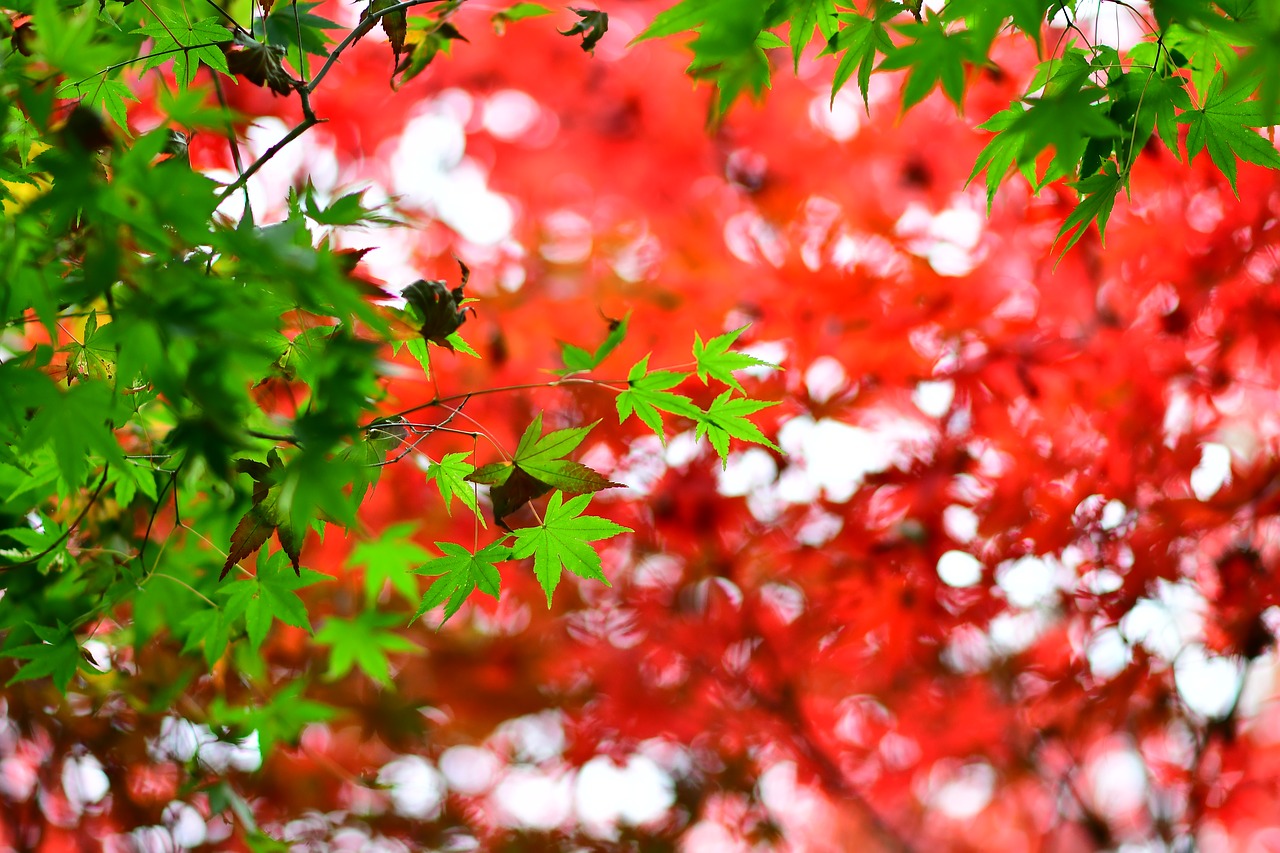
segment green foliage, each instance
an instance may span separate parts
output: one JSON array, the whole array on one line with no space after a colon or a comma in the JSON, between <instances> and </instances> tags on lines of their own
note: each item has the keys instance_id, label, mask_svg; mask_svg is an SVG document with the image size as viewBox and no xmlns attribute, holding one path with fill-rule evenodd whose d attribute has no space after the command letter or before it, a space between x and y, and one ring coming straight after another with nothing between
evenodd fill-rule
<instances>
[{"instance_id":1,"label":"green foliage","mask_svg":"<svg viewBox=\"0 0 1280 853\"><path fill-rule=\"evenodd\" d=\"M603 574L600 555L589 543L613 537L631 530L606 519L582 515L592 496L584 494L565 502L558 490L547 505L543 523L536 527L514 529L515 544L511 555L517 558L533 557L535 574L546 595L549 607L564 568L583 578L598 580L608 586L609 582ZM496 592L496 573L493 587Z\"/></svg>"},{"instance_id":2,"label":"green foliage","mask_svg":"<svg viewBox=\"0 0 1280 853\"><path fill-rule=\"evenodd\" d=\"M1254 2L1213 3L1208 0L1157 0L1153 4L1155 27L1123 54L1103 43L1075 46L1077 4L1058 0L950 0L936 14L917 2L836 3L831 0L682 0L659 14L637 40L692 34L690 75L716 83L715 118L727 112L744 89L758 95L770 82L770 68L762 49L783 44L772 30L786 28L796 70L817 29L823 38L818 57L834 57L831 99L855 76L866 109L872 73L902 71L901 106L908 110L938 89L962 112L973 68L993 67L989 56L996 37L1009 30L1030 37L1044 60L1022 98L978 126L996 134L979 157L970 180L985 172L989 206L1000 186L1014 173L1022 175L1036 190L1062 179L1082 190L1082 200L1062 233L1076 229L1063 251L1075 244L1088 225L1096 222L1101 237L1116 194L1129 189L1131 168L1152 135L1178 156L1178 124L1188 124L1188 159L1207 147L1212 160L1235 188L1238 160L1273 168L1280 166L1275 147L1251 129L1273 124L1280 100L1280 5ZM652 410L637 411L648 423L657 416ZM1060 31L1051 39L1044 38L1051 22Z\"/></svg>"}]
</instances>

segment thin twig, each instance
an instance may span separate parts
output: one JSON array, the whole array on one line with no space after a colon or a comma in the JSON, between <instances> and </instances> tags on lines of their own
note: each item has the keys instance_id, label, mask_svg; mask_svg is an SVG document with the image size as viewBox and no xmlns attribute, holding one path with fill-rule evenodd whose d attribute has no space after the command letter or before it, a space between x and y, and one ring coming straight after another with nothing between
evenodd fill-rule
<instances>
[{"instance_id":1,"label":"thin twig","mask_svg":"<svg viewBox=\"0 0 1280 853\"><path fill-rule=\"evenodd\" d=\"M57 548L70 537L96 502L107 481L110 464L104 466L101 478L85 506L62 534L56 540L43 550L31 557L21 561L0 567L0 573L24 566L34 564Z\"/></svg>"},{"instance_id":2,"label":"thin twig","mask_svg":"<svg viewBox=\"0 0 1280 853\"><path fill-rule=\"evenodd\" d=\"M442 0L405 0L405 1L376 12L371 13L360 21L337 46L328 57L316 75L307 87L308 92L314 92L321 81L335 63L340 55L349 47L370 31L380 18L386 15L406 10L410 8L436 2L442 2Z\"/></svg>"}]
</instances>

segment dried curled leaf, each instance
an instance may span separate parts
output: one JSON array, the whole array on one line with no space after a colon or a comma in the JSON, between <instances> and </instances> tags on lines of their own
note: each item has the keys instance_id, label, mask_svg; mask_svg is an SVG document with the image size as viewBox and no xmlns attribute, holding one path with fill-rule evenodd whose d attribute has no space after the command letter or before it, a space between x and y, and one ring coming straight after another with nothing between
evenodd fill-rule
<instances>
[{"instance_id":1,"label":"dried curled leaf","mask_svg":"<svg viewBox=\"0 0 1280 853\"><path fill-rule=\"evenodd\" d=\"M469 279L470 269L460 261L461 279L458 287L450 289L444 281L419 280L408 286L403 293L409 310L417 324L417 329L424 339L451 350L455 348L448 338L465 322L465 312L463 290Z\"/></svg>"},{"instance_id":2,"label":"dried curled leaf","mask_svg":"<svg viewBox=\"0 0 1280 853\"><path fill-rule=\"evenodd\" d=\"M270 88L274 94L286 96L293 90L295 80L283 69L282 60L284 53L281 49L253 39L238 31L232 49L227 51L227 64L232 74L241 76L257 86Z\"/></svg>"}]
</instances>

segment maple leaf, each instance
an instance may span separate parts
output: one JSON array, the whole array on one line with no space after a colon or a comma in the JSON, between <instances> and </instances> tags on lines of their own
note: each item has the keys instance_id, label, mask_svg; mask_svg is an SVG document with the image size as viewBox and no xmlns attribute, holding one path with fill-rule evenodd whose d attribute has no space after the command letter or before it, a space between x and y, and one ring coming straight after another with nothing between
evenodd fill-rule
<instances>
[{"instance_id":1,"label":"maple leaf","mask_svg":"<svg viewBox=\"0 0 1280 853\"><path fill-rule=\"evenodd\" d=\"M491 23L497 35L503 35L508 24L521 20L553 14L552 10L534 2L520 2L504 10L494 13L491 17Z\"/></svg>"},{"instance_id":2,"label":"maple leaf","mask_svg":"<svg viewBox=\"0 0 1280 853\"><path fill-rule=\"evenodd\" d=\"M1115 198L1124 184L1114 161L1109 160L1104 163L1101 171L1072 185L1081 194L1082 199L1060 228L1054 243L1076 228L1063 249L1064 254L1081 239L1090 222L1097 221L1100 242L1105 240L1105 229L1114 205Z\"/></svg>"},{"instance_id":3,"label":"maple leaf","mask_svg":"<svg viewBox=\"0 0 1280 853\"><path fill-rule=\"evenodd\" d=\"M17 658L26 661L6 683L7 687L19 682L48 677L59 690L65 693L72 678L84 662L84 655L70 628L59 621L56 628L30 624L29 626L40 642L15 646L0 652L0 656Z\"/></svg>"},{"instance_id":4,"label":"maple leaf","mask_svg":"<svg viewBox=\"0 0 1280 853\"><path fill-rule=\"evenodd\" d=\"M554 489L574 494L582 494L620 486L581 463L560 458L576 448L595 425L559 430L542 435L542 416L540 412L525 430L510 463L492 463L475 470L465 477L465 481L491 486L490 496L496 523L506 528L504 518L524 504Z\"/></svg>"},{"instance_id":5,"label":"maple leaf","mask_svg":"<svg viewBox=\"0 0 1280 853\"><path fill-rule=\"evenodd\" d=\"M238 31L235 36L235 49L228 51L226 57L229 70L231 74L242 76L256 86L270 88L275 95L287 96L293 91L294 79L283 69L282 60L285 53L284 49L258 41Z\"/></svg>"},{"instance_id":6,"label":"maple leaf","mask_svg":"<svg viewBox=\"0 0 1280 853\"><path fill-rule=\"evenodd\" d=\"M511 556L517 560L533 556L535 574L546 595L549 608L553 592L560 580L563 568L581 577L598 580L608 586L609 582L602 572L600 554L588 543L609 538L632 530L604 518L580 515L590 502L591 495L585 494L564 502L561 492L555 492L548 503L542 524L537 527L516 529L512 532L516 539Z\"/></svg>"},{"instance_id":7,"label":"maple leaf","mask_svg":"<svg viewBox=\"0 0 1280 853\"><path fill-rule=\"evenodd\" d=\"M608 319L609 331L604 341L592 352L567 343L560 342L561 356L566 368L554 372L560 376L594 369L623 342L626 336L630 317L630 311L622 320Z\"/></svg>"},{"instance_id":8,"label":"maple leaf","mask_svg":"<svg viewBox=\"0 0 1280 853\"><path fill-rule=\"evenodd\" d=\"M500 574L495 564L511 558L511 549L498 540L473 553L462 546L446 542L435 542L443 556L432 559L417 569L414 573L440 577L428 588L411 622L443 603L445 607L441 626L451 618L474 590L478 590L498 600L500 592Z\"/></svg>"},{"instance_id":9,"label":"maple leaf","mask_svg":"<svg viewBox=\"0 0 1280 853\"><path fill-rule=\"evenodd\" d=\"M380 15L379 21L393 50L394 61L398 65L400 56L404 49L408 30L407 21L407 10L401 10ZM370 0L369 5L362 12L360 18L361 22L397 5L399 0Z\"/></svg>"},{"instance_id":10,"label":"maple leaf","mask_svg":"<svg viewBox=\"0 0 1280 853\"><path fill-rule=\"evenodd\" d=\"M185 88L193 83L201 62L231 77L226 57L217 45L233 38L216 16L193 21L181 14L162 8L157 14L158 22L133 30L137 34L143 34L153 39L155 46L143 66L144 71L173 60L176 79Z\"/></svg>"},{"instance_id":11,"label":"maple leaf","mask_svg":"<svg viewBox=\"0 0 1280 853\"><path fill-rule=\"evenodd\" d=\"M361 613L350 619L329 617L315 634L314 639L317 644L331 646L330 663L325 677L331 681L340 678L357 666L375 681L384 685L390 682L389 653L422 653L421 647L392 630L402 623L402 617L393 613L382 613L370 610Z\"/></svg>"},{"instance_id":12,"label":"maple leaf","mask_svg":"<svg viewBox=\"0 0 1280 853\"><path fill-rule=\"evenodd\" d=\"M620 424L633 414L652 429L665 445L665 439L661 411L692 419L702 417L702 411L686 396L671 393L669 389L677 386L692 374L666 370L648 371L648 361L651 356L647 355L632 367L628 375L628 388L617 395L616 404Z\"/></svg>"},{"instance_id":13,"label":"maple leaf","mask_svg":"<svg viewBox=\"0 0 1280 853\"><path fill-rule=\"evenodd\" d=\"M790 24L790 36L794 68L798 70L800 57L812 38L815 26L827 41L838 33L837 0L795 0L791 7Z\"/></svg>"},{"instance_id":14,"label":"maple leaf","mask_svg":"<svg viewBox=\"0 0 1280 853\"><path fill-rule=\"evenodd\" d=\"M833 78L830 101L833 105L836 95L856 70L858 86L864 101L864 108L869 111L869 81L878 54L890 54L895 48L884 24L906 7L894 2L884 2L877 7L874 16L868 17L855 12L841 13L837 18L844 26L832 36L828 36L827 46L818 56L842 54Z\"/></svg>"},{"instance_id":15,"label":"maple leaf","mask_svg":"<svg viewBox=\"0 0 1280 853\"><path fill-rule=\"evenodd\" d=\"M328 576L308 569L292 574L285 570L284 561L280 554L268 555L260 554L255 575L235 582L228 588L228 601L236 601L229 609L233 611L243 610L247 635L252 649L256 651L261 647L274 620L312 632L305 605L295 591L313 584L333 580Z\"/></svg>"},{"instance_id":16,"label":"maple leaf","mask_svg":"<svg viewBox=\"0 0 1280 853\"><path fill-rule=\"evenodd\" d=\"M779 452L783 452L760 431L756 425L747 420L746 416L778 404L774 402L758 401L744 398L732 398L732 391L726 391L715 399L709 408L699 417L694 438L706 435L722 460L722 465L727 467L728 446L730 437L765 446Z\"/></svg>"},{"instance_id":17,"label":"maple leaf","mask_svg":"<svg viewBox=\"0 0 1280 853\"><path fill-rule=\"evenodd\" d=\"M375 538L358 543L353 549L348 561L351 566L365 566L365 594L369 601L376 601L384 586L388 583L409 602L417 599L417 585L411 574L411 568L430 558L431 554L409 539L416 527L414 523L395 524L380 532Z\"/></svg>"},{"instance_id":18,"label":"maple leaf","mask_svg":"<svg viewBox=\"0 0 1280 853\"><path fill-rule=\"evenodd\" d=\"M575 14L581 19L576 22L566 31L560 31L562 35L570 36L580 34L582 35L581 49L590 53L608 29L608 14L602 11L568 7Z\"/></svg>"},{"instance_id":19,"label":"maple leaf","mask_svg":"<svg viewBox=\"0 0 1280 853\"><path fill-rule=\"evenodd\" d=\"M271 450L266 464L248 459L237 460L236 469L241 473L248 473L254 480L253 505L240 521L231 535L227 558L218 579L223 580L234 565L260 548L275 531L279 543L289 557L296 573L300 574L300 553L306 530L297 528L287 512L282 512L279 503L279 488L283 471L283 465L277 451Z\"/></svg>"},{"instance_id":20,"label":"maple leaf","mask_svg":"<svg viewBox=\"0 0 1280 853\"><path fill-rule=\"evenodd\" d=\"M704 344L696 331L693 352L697 368L697 376L706 384L710 376L742 393L743 388L733 375L733 371L754 367L766 367L772 369L780 369L778 366L744 353L730 351L730 347L748 326L744 326L711 339Z\"/></svg>"},{"instance_id":21,"label":"maple leaf","mask_svg":"<svg viewBox=\"0 0 1280 853\"><path fill-rule=\"evenodd\" d=\"M927 22L908 23L895 28L911 40L887 56L879 67L885 70L908 69L908 77L902 92L902 107L904 111L920 101L939 85L957 108L961 109L965 85L965 65L985 61L982 52L976 49L972 33L967 30L948 31L939 18L931 16Z\"/></svg>"},{"instance_id":22,"label":"maple leaf","mask_svg":"<svg viewBox=\"0 0 1280 853\"><path fill-rule=\"evenodd\" d=\"M1217 74L1209 85L1201 108L1183 113L1177 122L1189 125L1186 140L1188 162L1193 161L1198 154L1207 147L1212 160L1228 179L1234 193L1238 196L1236 157L1246 162L1280 169L1280 157L1273 144L1252 129L1266 124L1261 103L1250 99L1251 84L1247 81L1227 87L1223 74Z\"/></svg>"},{"instance_id":23,"label":"maple leaf","mask_svg":"<svg viewBox=\"0 0 1280 853\"><path fill-rule=\"evenodd\" d=\"M428 481L434 481L440 493L447 512L451 514L452 499L456 497L473 512L483 525L483 518L479 513L474 488L468 484L467 478L475 471L475 467L466 461L470 454L465 452L457 452L444 455L439 462L427 460L426 474Z\"/></svg>"}]
</instances>

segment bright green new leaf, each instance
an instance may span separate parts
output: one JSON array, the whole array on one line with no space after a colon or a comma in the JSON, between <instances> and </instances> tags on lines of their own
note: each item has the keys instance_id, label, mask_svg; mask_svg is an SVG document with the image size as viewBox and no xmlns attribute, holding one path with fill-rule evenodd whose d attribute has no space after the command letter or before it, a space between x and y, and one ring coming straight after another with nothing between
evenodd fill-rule
<instances>
[{"instance_id":1,"label":"bright green new leaf","mask_svg":"<svg viewBox=\"0 0 1280 853\"><path fill-rule=\"evenodd\" d=\"M332 580L329 576L304 568L299 575L295 575L281 551L268 555L259 551L256 576L233 583L229 596L248 595L244 611L246 628L251 647L256 651L262 646L273 620L311 632L311 627L304 604L295 591L320 582Z\"/></svg>"},{"instance_id":2,"label":"bright green new leaf","mask_svg":"<svg viewBox=\"0 0 1280 853\"><path fill-rule=\"evenodd\" d=\"M748 326L744 326L711 339L704 344L696 331L693 352L697 367L697 376L706 384L711 376L742 393L742 387L733 375L733 371L754 367L766 367L772 369L781 369L776 365L744 353L730 351L730 347Z\"/></svg>"},{"instance_id":3,"label":"bright green new leaf","mask_svg":"<svg viewBox=\"0 0 1280 853\"><path fill-rule=\"evenodd\" d=\"M923 100L938 84L958 109L962 108L965 85L965 65L985 62L985 55L974 42L972 33L966 30L948 31L939 18L934 17L923 23L911 23L895 27L911 40L888 55L879 68L883 70L908 69L908 77L902 91L902 107L904 111Z\"/></svg>"},{"instance_id":4,"label":"bright green new leaf","mask_svg":"<svg viewBox=\"0 0 1280 853\"><path fill-rule=\"evenodd\" d=\"M756 425L747 420L747 416L778 403L759 401L742 398L732 398L732 391L726 391L715 399L706 412L699 418L694 437L706 435L722 460L722 465L726 466L730 437L749 442L763 445L781 453L779 448L763 434Z\"/></svg>"},{"instance_id":5,"label":"bright green new leaf","mask_svg":"<svg viewBox=\"0 0 1280 853\"><path fill-rule=\"evenodd\" d=\"M502 35L505 31L506 25L521 20L553 14L552 10L534 2L520 2L506 9L493 14L490 20L497 34Z\"/></svg>"},{"instance_id":6,"label":"bright green new leaf","mask_svg":"<svg viewBox=\"0 0 1280 853\"><path fill-rule=\"evenodd\" d=\"M794 0L791 7L790 24L790 38L793 56L793 65L798 71L800 57L811 40L816 26L826 42L838 32L836 0Z\"/></svg>"},{"instance_id":7,"label":"bright green new leaf","mask_svg":"<svg viewBox=\"0 0 1280 853\"><path fill-rule=\"evenodd\" d=\"M60 623L56 629L32 624L28 625L41 642L17 646L0 652L0 656L17 658L26 661L6 683L6 687L24 681L49 677L60 692L65 693L72 678L83 662L81 650L70 628Z\"/></svg>"},{"instance_id":8,"label":"bright green new leaf","mask_svg":"<svg viewBox=\"0 0 1280 853\"><path fill-rule=\"evenodd\" d=\"M133 31L153 39L153 49L143 66L144 71L173 60L176 78L180 86L185 88L193 82L201 62L231 77L225 54L217 47L219 43L232 40L232 36L217 16L195 20L168 10L158 12L159 21Z\"/></svg>"},{"instance_id":9,"label":"bright green new leaf","mask_svg":"<svg viewBox=\"0 0 1280 853\"><path fill-rule=\"evenodd\" d=\"M259 748L264 755L270 755L274 745L280 742L294 743L308 724L330 720L337 716L337 708L302 697L307 681L299 679L285 681L283 686L264 704L256 706L232 706L221 696L215 696L209 707L209 718L212 723L233 727L245 734L257 731Z\"/></svg>"},{"instance_id":10,"label":"bright green new leaf","mask_svg":"<svg viewBox=\"0 0 1280 853\"><path fill-rule=\"evenodd\" d=\"M518 559L533 556L535 574L546 595L549 608L553 592L559 582L563 568L581 577L598 580L610 586L601 569L601 558L590 542L606 539L631 530L604 518L580 515L590 502L591 495L583 494L564 503L562 493L556 492L550 499L541 526L513 530L516 540L511 557Z\"/></svg>"},{"instance_id":11,"label":"bright green new leaf","mask_svg":"<svg viewBox=\"0 0 1280 853\"><path fill-rule=\"evenodd\" d=\"M1224 77L1219 73L1209 86L1202 108L1184 113L1177 122L1190 125L1186 139L1188 162L1192 161L1206 146L1213 161L1228 179L1237 196L1237 157L1247 162L1272 168L1280 168L1280 155L1273 144L1252 129L1265 125L1261 105L1255 100L1249 100L1252 84L1248 81L1227 86Z\"/></svg>"},{"instance_id":12,"label":"bright green new leaf","mask_svg":"<svg viewBox=\"0 0 1280 853\"><path fill-rule=\"evenodd\" d=\"M1109 160L1104 163L1100 172L1073 184L1083 198L1062 225L1055 239L1055 244L1075 228L1063 249L1063 255L1082 238L1090 222L1097 222L1100 240L1104 240L1106 226L1113 208L1115 199L1123 185L1123 179L1120 175L1114 161Z\"/></svg>"},{"instance_id":13,"label":"bright green new leaf","mask_svg":"<svg viewBox=\"0 0 1280 853\"><path fill-rule=\"evenodd\" d=\"M561 356L566 368L553 372L562 375L590 370L596 367L621 344L627 334L630 312L621 320L609 320L610 330L605 340L593 353L579 347L560 342Z\"/></svg>"},{"instance_id":14,"label":"bright green new leaf","mask_svg":"<svg viewBox=\"0 0 1280 853\"><path fill-rule=\"evenodd\" d=\"M411 622L443 603L445 607L443 624L451 618L474 590L478 590L498 600L500 592L500 574L495 564L510 559L511 549L498 540L489 544L474 554L461 545L438 541L436 545L445 555L432 559L414 571L418 574L440 576L427 590Z\"/></svg>"},{"instance_id":15,"label":"bright green new leaf","mask_svg":"<svg viewBox=\"0 0 1280 853\"><path fill-rule=\"evenodd\" d=\"M648 371L649 354L633 366L628 376L628 388L617 395L616 404L620 424L633 414L652 429L665 445L665 438L661 411L692 419L699 419L703 414L688 397L672 393L668 390L679 385L692 374L673 371Z\"/></svg>"},{"instance_id":16,"label":"bright green new leaf","mask_svg":"<svg viewBox=\"0 0 1280 853\"><path fill-rule=\"evenodd\" d=\"M901 3L884 2L877 7L873 18L854 12L841 13L838 19L843 25L833 37L828 37L827 46L819 56L842 54L833 78L831 93L832 105L837 94L856 70L858 86L864 101L864 108L869 111L869 81L878 55L893 53L895 46L887 31L885 23L906 8Z\"/></svg>"},{"instance_id":17,"label":"bright green new leaf","mask_svg":"<svg viewBox=\"0 0 1280 853\"><path fill-rule=\"evenodd\" d=\"M409 538L417 527L413 522L407 522L388 527L372 538L358 543L353 549L348 561L351 566L365 566L365 587L367 600L371 603L377 600L384 587L388 583L409 602L416 600L418 593L418 585L412 574L412 568L429 559L431 554Z\"/></svg>"},{"instance_id":18,"label":"bright green new leaf","mask_svg":"<svg viewBox=\"0 0 1280 853\"><path fill-rule=\"evenodd\" d=\"M315 635L315 643L331 646L330 664L325 677L331 680L340 678L357 666L372 679L384 685L390 684L389 653L422 653L421 647L398 634L395 629L402 624L402 615L372 611L365 611L350 619L329 617Z\"/></svg>"},{"instance_id":19,"label":"bright green new leaf","mask_svg":"<svg viewBox=\"0 0 1280 853\"><path fill-rule=\"evenodd\" d=\"M447 453L440 461L429 461L426 470L427 480L435 482L444 503L447 513L451 513L452 498L456 497L474 513L484 526L483 518L479 511L473 486L467 482L467 477L476 470L473 465L466 461L471 454L466 452Z\"/></svg>"}]
</instances>

